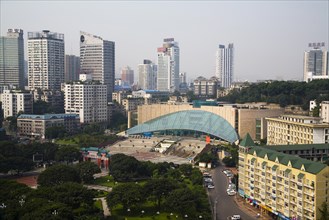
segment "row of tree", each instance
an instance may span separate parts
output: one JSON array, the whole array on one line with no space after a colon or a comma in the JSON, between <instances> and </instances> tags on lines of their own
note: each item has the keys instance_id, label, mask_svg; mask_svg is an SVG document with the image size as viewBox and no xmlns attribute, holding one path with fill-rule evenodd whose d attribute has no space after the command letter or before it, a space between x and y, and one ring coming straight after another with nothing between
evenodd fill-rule
<instances>
[{"instance_id":1,"label":"row of tree","mask_svg":"<svg viewBox=\"0 0 329 220\"><path fill-rule=\"evenodd\" d=\"M292 81L277 81L258 83L254 83L240 90L236 89L231 91L227 96L219 98L218 101L227 101L233 103L260 102L275 103L280 104L281 107L284 107L288 105L298 105L302 106L304 110L307 110L309 105L310 100L316 99L319 103L324 100L329 100L329 80L325 79L323 80L314 80L308 83L304 82Z\"/></svg>"}]
</instances>

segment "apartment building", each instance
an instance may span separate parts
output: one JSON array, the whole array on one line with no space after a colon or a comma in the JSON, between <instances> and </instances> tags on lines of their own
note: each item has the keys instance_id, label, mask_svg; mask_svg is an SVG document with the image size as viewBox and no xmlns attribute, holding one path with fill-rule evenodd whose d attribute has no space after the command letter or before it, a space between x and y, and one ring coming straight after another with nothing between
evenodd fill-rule
<instances>
[{"instance_id":1,"label":"apartment building","mask_svg":"<svg viewBox=\"0 0 329 220\"><path fill-rule=\"evenodd\" d=\"M256 147L248 133L239 146L239 195L246 199L246 201L255 206L260 208L261 213L265 212L279 219L300 219L311 220L318 219L320 215L319 209L324 202L328 201L329 197L328 192L329 188L328 184L329 180L329 167L325 164L304 159L291 155L260 147Z\"/></svg>"},{"instance_id":2,"label":"apartment building","mask_svg":"<svg viewBox=\"0 0 329 220\"><path fill-rule=\"evenodd\" d=\"M107 101L107 85L101 84L99 82L91 81L87 81L83 82L79 81L80 82L65 83L64 88L65 105L64 106L66 114L78 114L80 118L80 123L94 123L107 122L108 118Z\"/></svg>"},{"instance_id":3,"label":"apartment building","mask_svg":"<svg viewBox=\"0 0 329 220\"><path fill-rule=\"evenodd\" d=\"M33 109L33 96L30 92L26 92L19 90L4 90L4 91L1 95L3 114L5 119L6 118L12 116L18 116L16 115L20 112L28 113L26 114L32 113Z\"/></svg>"},{"instance_id":4,"label":"apartment building","mask_svg":"<svg viewBox=\"0 0 329 220\"><path fill-rule=\"evenodd\" d=\"M46 139L46 130L51 127L64 127L67 133L72 134L77 133L80 129L80 122L79 115L75 114L49 114L41 115L23 114L18 117L17 122L17 127L18 135L22 137L36 138L41 139Z\"/></svg>"},{"instance_id":5,"label":"apartment building","mask_svg":"<svg viewBox=\"0 0 329 220\"><path fill-rule=\"evenodd\" d=\"M329 143L329 123L323 123L322 118L318 117L301 116L293 115L283 115L277 118L266 118L268 127L267 132L267 144L270 145L310 144L323 143Z\"/></svg>"}]
</instances>

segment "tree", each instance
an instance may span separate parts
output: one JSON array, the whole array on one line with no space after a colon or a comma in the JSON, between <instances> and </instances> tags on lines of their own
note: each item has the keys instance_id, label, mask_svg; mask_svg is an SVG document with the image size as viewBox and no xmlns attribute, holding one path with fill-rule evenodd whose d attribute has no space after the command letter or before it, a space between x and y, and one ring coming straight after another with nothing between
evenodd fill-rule
<instances>
[{"instance_id":1,"label":"tree","mask_svg":"<svg viewBox=\"0 0 329 220\"><path fill-rule=\"evenodd\" d=\"M322 203L320 208L318 208L320 213L320 218L319 216L318 220L329 220L329 215L328 204L325 202Z\"/></svg>"},{"instance_id":2,"label":"tree","mask_svg":"<svg viewBox=\"0 0 329 220\"><path fill-rule=\"evenodd\" d=\"M193 191L188 188L178 188L180 189L173 190L168 196L166 200L165 205L167 209L182 214L180 215L189 214L190 217L195 216L196 210L195 202L198 198L195 197Z\"/></svg>"},{"instance_id":3,"label":"tree","mask_svg":"<svg viewBox=\"0 0 329 220\"><path fill-rule=\"evenodd\" d=\"M111 162L109 167L110 173L114 178L115 180L122 181L132 181L138 179L143 179L148 178L152 175L148 168L147 170L147 165L137 160L136 158L122 154L116 154L111 156Z\"/></svg>"},{"instance_id":4,"label":"tree","mask_svg":"<svg viewBox=\"0 0 329 220\"><path fill-rule=\"evenodd\" d=\"M81 181L80 177L78 172L74 167L66 165L55 165L53 166L48 168L40 174L38 180L38 184L41 186L53 186L65 183L66 182L75 182L80 183Z\"/></svg>"},{"instance_id":5,"label":"tree","mask_svg":"<svg viewBox=\"0 0 329 220\"><path fill-rule=\"evenodd\" d=\"M124 210L127 210L127 208L137 207L138 205L143 203L145 198L143 191L143 189L139 184L131 183L123 183L123 184L117 186L117 187L113 188L112 192L109 193L107 197L107 202L108 204L111 208L121 204L122 205Z\"/></svg>"},{"instance_id":6,"label":"tree","mask_svg":"<svg viewBox=\"0 0 329 220\"><path fill-rule=\"evenodd\" d=\"M189 176L190 176L192 172L192 168L193 169L191 164L181 164L179 167L179 171L182 172L183 175L188 177Z\"/></svg>"},{"instance_id":7,"label":"tree","mask_svg":"<svg viewBox=\"0 0 329 220\"><path fill-rule=\"evenodd\" d=\"M23 157L11 157L7 158L0 158L0 172L2 172L6 173L10 171L14 171L17 175L18 174L22 172L31 170L34 166L34 164L31 159L29 160Z\"/></svg>"},{"instance_id":8,"label":"tree","mask_svg":"<svg viewBox=\"0 0 329 220\"><path fill-rule=\"evenodd\" d=\"M101 172L100 168L94 163L87 161L86 162L82 162L76 165L77 170L78 170L81 180L85 183L91 183L93 180L93 175L97 173Z\"/></svg>"},{"instance_id":9,"label":"tree","mask_svg":"<svg viewBox=\"0 0 329 220\"><path fill-rule=\"evenodd\" d=\"M236 165L234 158L230 157L224 157L222 161L226 166L231 167L235 167Z\"/></svg>"},{"instance_id":10,"label":"tree","mask_svg":"<svg viewBox=\"0 0 329 220\"><path fill-rule=\"evenodd\" d=\"M55 155L55 159L58 161L69 163L72 163L74 161L80 160L82 156L81 155L80 150L75 147L69 146L66 146L59 148Z\"/></svg>"},{"instance_id":11,"label":"tree","mask_svg":"<svg viewBox=\"0 0 329 220\"><path fill-rule=\"evenodd\" d=\"M145 194L154 199L157 203L158 208L160 209L162 198L167 196L170 192L176 188L177 188L177 183L174 181L170 179L166 179L162 178L160 179L150 179L144 186Z\"/></svg>"},{"instance_id":12,"label":"tree","mask_svg":"<svg viewBox=\"0 0 329 220\"><path fill-rule=\"evenodd\" d=\"M64 127L62 126L53 126L55 127L51 127L47 128L45 134L46 138L51 139L59 138L64 137L64 136L66 133L66 131Z\"/></svg>"},{"instance_id":13,"label":"tree","mask_svg":"<svg viewBox=\"0 0 329 220\"><path fill-rule=\"evenodd\" d=\"M192 183L192 184L197 185L202 185L203 181L203 176L199 169L195 168L194 168L191 173L190 178L190 179Z\"/></svg>"}]
</instances>

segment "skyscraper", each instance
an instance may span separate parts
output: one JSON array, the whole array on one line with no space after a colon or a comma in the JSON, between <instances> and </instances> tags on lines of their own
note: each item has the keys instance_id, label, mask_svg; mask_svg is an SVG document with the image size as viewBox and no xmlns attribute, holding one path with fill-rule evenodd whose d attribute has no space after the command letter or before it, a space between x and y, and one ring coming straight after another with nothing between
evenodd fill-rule
<instances>
[{"instance_id":1,"label":"skyscraper","mask_svg":"<svg viewBox=\"0 0 329 220\"><path fill-rule=\"evenodd\" d=\"M122 68L121 73L121 79L124 83L125 84L130 86L133 85L134 81L134 72L129 66L125 66L127 67Z\"/></svg>"},{"instance_id":2,"label":"skyscraper","mask_svg":"<svg viewBox=\"0 0 329 220\"><path fill-rule=\"evenodd\" d=\"M313 80L311 79L329 79L328 72L328 61L329 57L328 55L328 51L320 49L325 46L324 43L310 43L308 47L312 47L312 49L304 52L304 81L308 82Z\"/></svg>"},{"instance_id":3,"label":"skyscraper","mask_svg":"<svg viewBox=\"0 0 329 220\"><path fill-rule=\"evenodd\" d=\"M23 30L19 29L8 29L7 36L0 37L0 85L12 85L18 87L23 90L24 86L24 49Z\"/></svg>"},{"instance_id":4,"label":"skyscraper","mask_svg":"<svg viewBox=\"0 0 329 220\"><path fill-rule=\"evenodd\" d=\"M219 45L219 47L216 54L216 77L218 77L219 78L221 87L228 88L229 88L231 84L233 81L233 64L234 58L233 43L230 43L226 49L224 45Z\"/></svg>"},{"instance_id":5,"label":"skyscraper","mask_svg":"<svg viewBox=\"0 0 329 220\"><path fill-rule=\"evenodd\" d=\"M186 83L186 72L182 72L180 73L179 74L179 82L180 84L185 83Z\"/></svg>"},{"instance_id":6,"label":"skyscraper","mask_svg":"<svg viewBox=\"0 0 329 220\"><path fill-rule=\"evenodd\" d=\"M179 89L179 50L178 43L174 41L174 38L166 38L168 39L164 39L164 41L163 46L157 49L158 57L158 66L157 85L157 89L160 91L168 91L172 92Z\"/></svg>"},{"instance_id":7,"label":"skyscraper","mask_svg":"<svg viewBox=\"0 0 329 220\"><path fill-rule=\"evenodd\" d=\"M64 81L64 34L52 32L48 30L44 30L41 32L28 32L28 85L30 90L40 89L43 90L61 90L61 85Z\"/></svg>"},{"instance_id":8,"label":"skyscraper","mask_svg":"<svg viewBox=\"0 0 329 220\"><path fill-rule=\"evenodd\" d=\"M65 55L65 72L64 76L65 82L71 81L75 81L79 80L80 66L80 59L78 56L72 55Z\"/></svg>"},{"instance_id":9,"label":"skyscraper","mask_svg":"<svg viewBox=\"0 0 329 220\"><path fill-rule=\"evenodd\" d=\"M92 80L97 81L103 84L107 85L107 94L108 101L112 101L112 94L114 90L115 74L115 42L104 40L100 37L84 32L80 32L80 73L92 74Z\"/></svg>"},{"instance_id":10,"label":"skyscraper","mask_svg":"<svg viewBox=\"0 0 329 220\"><path fill-rule=\"evenodd\" d=\"M156 84L157 80L157 65L156 65L149 60L144 60L143 63L138 65L139 83L138 83L141 88L141 89L148 90L156 90L157 88Z\"/></svg>"}]
</instances>

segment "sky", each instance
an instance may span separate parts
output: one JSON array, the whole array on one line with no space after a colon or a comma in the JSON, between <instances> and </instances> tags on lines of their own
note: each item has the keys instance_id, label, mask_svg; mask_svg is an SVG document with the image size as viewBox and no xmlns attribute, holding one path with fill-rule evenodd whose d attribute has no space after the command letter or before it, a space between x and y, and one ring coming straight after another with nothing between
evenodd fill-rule
<instances>
[{"instance_id":1,"label":"sky","mask_svg":"<svg viewBox=\"0 0 329 220\"><path fill-rule=\"evenodd\" d=\"M199 76L209 78L215 75L215 55L219 44L234 43L234 81L251 81L271 79L276 80L302 80L303 74L303 52L308 49L308 42L325 42L327 50L329 42L329 0L315 1L279 1L156 1L44 1L18 1L0 0L0 24L1 36L5 36L8 28L16 28L23 29L26 42L27 38L27 32L48 30L65 34L65 54L79 55L79 39L80 31L84 31L115 42L116 58L116 73L119 77L121 67L130 66L135 72L135 80L137 76L137 66L142 63L145 58L156 62L157 48L162 46L163 39L172 37L179 43L180 51L180 72L186 72L188 79L192 80ZM27 43L25 42L25 53Z\"/></svg>"}]
</instances>

